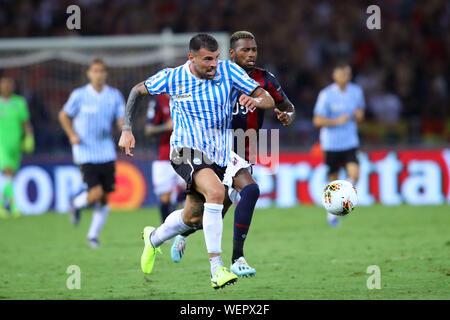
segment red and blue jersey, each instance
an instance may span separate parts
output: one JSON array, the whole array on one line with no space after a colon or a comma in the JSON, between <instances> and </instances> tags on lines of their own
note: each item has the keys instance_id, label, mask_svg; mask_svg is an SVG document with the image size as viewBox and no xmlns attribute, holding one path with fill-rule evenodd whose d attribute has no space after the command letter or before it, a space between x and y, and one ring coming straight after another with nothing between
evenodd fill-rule
<instances>
[{"instance_id":1,"label":"red and blue jersey","mask_svg":"<svg viewBox=\"0 0 450 320\"><path fill-rule=\"evenodd\" d=\"M246 107L239 105L239 96L233 108L232 129L234 130L241 129L245 131L253 128L257 132L261 129L264 119L264 114L265 110L257 108L250 112ZM259 68L255 68L249 76L257 82L264 89L271 95L274 100L276 105L287 100L287 98L278 81L273 74L266 70ZM239 155L249 161L249 143L248 138L246 138L245 155ZM236 137L233 145L234 153L235 151L237 154Z\"/></svg>"},{"instance_id":2,"label":"red and blue jersey","mask_svg":"<svg viewBox=\"0 0 450 320\"><path fill-rule=\"evenodd\" d=\"M150 100L148 108L147 113L148 122L153 125L159 125L164 123L168 121L171 117L170 110L169 99L165 94L161 94L154 97ZM163 132L160 136L159 141L158 160L169 160L170 152L170 138L172 130Z\"/></svg>"}]
</instances>

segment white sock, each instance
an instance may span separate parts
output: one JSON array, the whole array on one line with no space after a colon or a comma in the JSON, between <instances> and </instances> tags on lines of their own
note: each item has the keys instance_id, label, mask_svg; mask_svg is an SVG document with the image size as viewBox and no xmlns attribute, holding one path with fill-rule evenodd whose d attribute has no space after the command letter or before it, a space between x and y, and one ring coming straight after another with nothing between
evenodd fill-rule
<instances>
[{"instance_id":1,"label":"white sock","mask_svg":"<svg viewBox=\"0 0 450 320\"><path fill-rule=\"evenodd\" d=\"M109 213L109 209L110 209L108 205L105 205L95 209L93 213L93 215L91 223L87 236L88 239L97 239L107 219Z\"/></svg>"},{"instance_id":2,"label":"white sock","mask_svg":"<svg viewBox=\"0 0 450 320\"><path fill-rule=\"evenodd\" d=\"M173 212L167 217L163 224L162 224L151 233L150 241L155 248L161 245L165 241L179 234L183 233L192 228L186 225L182 220L182 215L183 209L180 209Z\"/></svg>"},{"instance_id":3,"label":"white sock","mask_svg":"<svg viewBox=\"0 0 450 320\"><path fill-rule=\"evenodd\" d=\"M211 258L210 257L211 271L211 276L212 276L216 273L217 269L224 266L223 262L221 258L221 256L216 256Z\"/></svg>"},{"instance_id":4,"label":"white sock","mask_svg":"<svg viewBox=\"0 0 450 320\"><path fill-rule=\"evenodd\" d=\"M79 195L75 197L74 201L73 201L75 208L80 209L84 208L88 203L87 196L88 198L88 193L87 191L83 191L83 192L79 194Z\"/></svg>"},{"instance_id":5,"label":"white sock","mask_svg":"<svg viewBox=\"0 0 450 320\"><path fill-rule=\"evenodd\" d=\"M206 246L208 253L221 253L221 245L223 226L222 214L223 204L204 203L204 210L202 222Z\"/></svg>"}]
</instances>

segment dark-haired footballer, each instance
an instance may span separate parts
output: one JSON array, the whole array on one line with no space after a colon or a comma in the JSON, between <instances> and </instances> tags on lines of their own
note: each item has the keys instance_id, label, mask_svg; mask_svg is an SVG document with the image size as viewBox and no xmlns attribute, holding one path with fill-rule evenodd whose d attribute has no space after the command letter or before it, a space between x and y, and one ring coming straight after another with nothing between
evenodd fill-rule
<instances>
[{"instance_id":1,"label":"dark-haired footballer","mask_svg":"<svg viewBox=\"0 0 450 320\"><path fill-rule=\"evenodd\" d=\"M173 130L170 141L171 154L170 158L173 169L186 181L186 201L184 209L173 211L157 229L147 225L144 229L143 236L145 245L141 258L141 267L143 272L149 274L153 268L156 254L162 242L193 228L203 225L205 242L211 266L211 286L216 289L236 282L237 276L226 269L221 258L221 245L223 225L222 214L225 192L222 182L232 151L232 134L230 130L232 115L232 104L236 99L247 108L271 108L275 105L272 97L238 65L229 60L223 61L218 59L219 53L217 40L207 34L198 34L191 39L189 45L188 61L183 65L173 68L166 68L133 87L127 100L125 119L119 146L129 156L134 156L131 152L135 146L135 140L132 131L132 119L137 110L139 98L148 95L168 94L171 98L171 114L173 121Z\"/></svg>"},{"instance_id":2,"label":"dark-haired footballer","mask_svg":"<svg viewBox=\"0 0 450 320\"><path fill-rule=\"evenodd\" d=\"M231 161L228 165L223 182L228 186L229 201L224 208L224 215L232 202L239 201L235 209L232 263L230 269L233 273L240 277L252 276L256 273L255 269L249 266L244 257L244 243L247 237L255 206L260 193L259 188L252 176L252 169L251 164L255 163L256 156L255 151L257 142L250 139L239 140L235 136ZM256 62L258 51L254 35L247 31L237 31L230 37L230 52L231 60L245 70L249 76L271 95L275 103L275 111L279 120L286 126L291 124L295 117L295 108L286 96L274 75L265 69L256 67ZM242 129L245 133L251 130L257 131L262 128L265 110L256 108L251 110L239 104L239 99L233 107L232 130ZM192 229L176 237L172 247L171 254L174 262L179 262L184 254L187 236L197 230ZM245 148L239 145L240 141L245 141Z\"/></svg>"}]
</instances>

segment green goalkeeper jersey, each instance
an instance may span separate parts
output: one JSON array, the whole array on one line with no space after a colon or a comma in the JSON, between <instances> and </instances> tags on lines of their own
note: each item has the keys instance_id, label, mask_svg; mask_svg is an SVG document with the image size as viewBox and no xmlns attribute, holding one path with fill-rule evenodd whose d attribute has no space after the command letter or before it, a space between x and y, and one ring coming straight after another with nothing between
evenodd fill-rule
<instances>
[{"instance_id":1,"label":"green goalkeeper jersey","mask_svg":"<svg viewBox=\"0 0 450 320\"><path fill-rule=\"evenodd\" d=\"M0 148L7 152L20 152L22 138L24 133L23 130L23 123L29 120L29 113L26 100L21 96L13 94L7 100L0 96Z\"/></svg>"}]
</instances>

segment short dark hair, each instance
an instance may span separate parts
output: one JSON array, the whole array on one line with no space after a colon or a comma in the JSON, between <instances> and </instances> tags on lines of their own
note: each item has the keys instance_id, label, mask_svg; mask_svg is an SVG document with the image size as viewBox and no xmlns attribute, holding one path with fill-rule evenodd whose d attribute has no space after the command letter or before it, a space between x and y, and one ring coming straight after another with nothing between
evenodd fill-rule
<instances>
[{"instance_id":1,"label":"short dark hair","mask_svg":"<svg viewBox=\"0 0 450 320\"><path fill-rule=\"evenodd\" d=\"M96 58L92 60L89 65L88 68L89 69L95 64L102 64L106 70L106 65L104 61L100 58Z\"/></svg>"},{"instance_id":2,"label":"short dark hair","mask_svg":"<svg viewBox=\"0 0 450 320\"><path fill-rule=\"evenodd\" d=\"M238 31L234 33L233 33L231 37L230 38L230 48L234 49L235 47L236 42L241 39L251 39L255 40L255 37L251 32L247 31Z\"/></svg>"},{"instance_id":3,"label":"short dark hair","mask_svg":"<svg viewBox=\"0 0 450 320\"><path fill-rule=\"evenodd\" d=\"M212 36L208 34L198 34L191 38L191 39L189 43L189 50L192 51L196 52L203 48L207 49L209 51L213 52L218 50L218 43L216 39Z\"/></svg>"},{"instance_id":4,"label":"short dark hair","mask_svg":"<svg viewBox=\"0 0 450 320\"><path fill-rule=\"evenodd\" d=\"M350 67L351 69L351 66L349 62L345 60L341 60L337 62L334 67L333 70L347 68L345 67Z\"/></svg>"}]
</instances>

